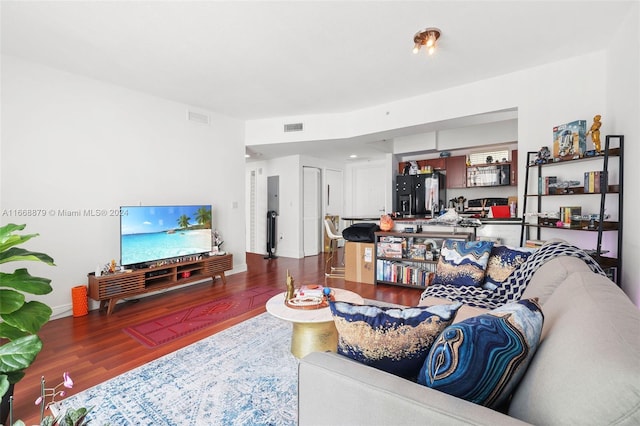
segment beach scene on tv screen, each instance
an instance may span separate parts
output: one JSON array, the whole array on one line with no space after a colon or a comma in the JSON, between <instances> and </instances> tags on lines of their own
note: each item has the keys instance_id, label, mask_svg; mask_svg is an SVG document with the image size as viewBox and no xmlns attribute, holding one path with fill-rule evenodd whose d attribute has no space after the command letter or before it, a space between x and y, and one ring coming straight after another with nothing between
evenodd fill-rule
<instances>
[{"instance_id":1,"label":"beach scene on tv screen","mask_svg":"<svg viewBox=\"0 0 640 426\"><path fill-rule=\"evenodd\" d=\"M210 252L212 247L211 212L211 205L195 205L191 206L134 206L121 208L121 265L129 265L157 260Z\"/></svg>"}]
</instances>

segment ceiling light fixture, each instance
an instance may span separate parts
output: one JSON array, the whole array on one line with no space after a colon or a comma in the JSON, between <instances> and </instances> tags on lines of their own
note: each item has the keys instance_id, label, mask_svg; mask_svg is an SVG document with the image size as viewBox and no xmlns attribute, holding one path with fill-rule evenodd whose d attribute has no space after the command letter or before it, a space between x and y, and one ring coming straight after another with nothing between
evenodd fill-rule
<instances>
[{"instance_id":1,"label":"ceiling light fixture","mask_svg":"<svg viewBox=\"0 0 640 426\"><path fill-rule=\"evenodd\" d=\"M416 33L413 40L414 44L413 53L416 54L419 52L422 46L426 46L428 55L432 55L434 53L437 43L437 41L441 35L441 31L437 28L430 27Z\"/></svg>"}]
</instances>

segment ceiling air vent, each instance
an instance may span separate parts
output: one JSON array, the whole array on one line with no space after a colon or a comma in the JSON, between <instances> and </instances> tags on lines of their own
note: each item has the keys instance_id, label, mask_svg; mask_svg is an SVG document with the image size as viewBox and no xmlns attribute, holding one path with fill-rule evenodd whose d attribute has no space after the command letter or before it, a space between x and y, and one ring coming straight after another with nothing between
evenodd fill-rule
<instances>
[{"instance_id":1,"label":"ceiling air vent","mask_svg":"<svg viewBox=\"0 0 640 426\"><path fill-rule=\"evenodd\" d=\"M284 127L284 132L294 132L303 131L303 123L292 123L290 124L285 124Z\"/></svg>"},{"instance_id":2,"label":"ceiling air vent","mask_svg":"<svg viewBox=\"0 0 640 426\"><path fill-rule=\"evenodd\" d=\"M208 115L192 111L188 111L187 119L190 121L208 125L210 123L210 119Z\"/></svg>"}]
</instances>

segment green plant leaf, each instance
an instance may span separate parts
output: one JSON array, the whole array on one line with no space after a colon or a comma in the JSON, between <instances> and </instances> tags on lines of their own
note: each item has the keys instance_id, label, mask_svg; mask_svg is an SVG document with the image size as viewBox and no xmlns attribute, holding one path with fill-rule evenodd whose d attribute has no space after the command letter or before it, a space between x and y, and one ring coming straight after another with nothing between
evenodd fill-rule
<instances>
[{"instance_id":1,"label":"green plant leaf","mask_svg":"<svg viewBox=\"0 0 640 426\"><path fill-rule=\"evenodd\" d=\"M31 334L27 332L19 329L10 325L3 321L4 322L0 322L0 338L4 338L10 340L15 340L18 338Z\"/></svg>"},{"instance_id":2,"label":"green plant leaf","mask_svg":"<svg viewBox=\"0 0 640 426\"><path fill-rule=\"evenodd\" d=\"M0 264L15 261L40 261L48 264L54 266L54 261L51 257L46 254L37 252L32 252L28 250L21 248L16 247L12 247L7 250L0 251Z\"/></svg>"},{"instance_id":3,"label":"green plant leaf","mask_svg":"<svg viewBox=\"0 0 640 426\"><path fill-rule=\"evenodd\" d=\"M83 407L76 409L71 409L73 408L68 409L60 423L61 426L63 425L76 426L81 426L89 423L84 419L91 410Z\"/></svg>"},{"instance_id":4,"label":"green plant leaf","mask_svg":"<svg viewBox=\"0 0 640 426\"><path fill-rule=\"evenodd\" d=\"M25 372L22 370L18 371L12 372L6 372L4 373L8 378L10 384L12 383L14 384L20 381L25 376Z\"/></svg>"},{"instance_id":5,"label":"green plant leaf","mask_svg":"<svg viewBox=\"0 0 640 426\"><path fill-rule=\"evenodd\" d=\"M15 384L24 378L24 371L33 361L42 348L42 342L36 334L46 322L50 319L52 312L51 308L42 302L36 301L25 302L24 294L45 295L52 291L50 279L31 276L25 268L18 268L12 273L0 272L0 330L0 373L6 373L1 377L6 377L10 383ZM9 224L0 226L0 264L17 261L38 261L54 266L53 258L46 254L15 247L39 235L35 234L18 235L14 232L24 230L26 225Z\"/></svg>"},{"instance_id":6,"label":"green plant leaf","mask_svg":"<svg viewBox=\"0 0 640 426\"><path fill-rule=\"evenodd\" d=\"M45 304L37 301L31 301L26 303L19 309L9 314L3 314L2 319L8 324L21 330L28 332L35 335L45 323L50 319L52 312L51 308Z\"/></svg>"},{"instance_id":7,"label":"green plant leaf","mask_svg":"<svg viewBox=\"0 0 640 426\"><path fill-rule=\"evenodd\" d=\"M13 237L12 233L16 231L22 231L26 226L26 224L17 225L17 224L10 223L1 227L0 228L0 250L4 250L3 245L9 239Z\"/></svg>"},{"instance_id":8,"label":"green plant leaf","mask_svg":"<svg viewBox=\"0 0 640 426\"><path fill-rule=\"evenodd\" d=\"M30 335L8 342L0 347L0 372L4 373L15 372L22 370L28 367L33 361L42 348L42 340L36 335Z\"/></svg>"},{"instance_id":9,"label":"green plant leaf","mask_svg":"<svg viewBox=\"0 0 640 426\"><path fill-rule=\"evenodd\" d=\"M0 289L0 315L10 313L16 311L25 304L25 296L22 294L14 290ZM0 282L2 281L2 277L0 275Z\"/></svg>"},{"instance_id":10,"label":"green plant leaf","mask_svg":"<svg viewBox=\"0 0 640 426\"><path fill-rule=\"evenodd\" d=\"M37 295L43 295L51 292L52 288L50 284L51 280L47 278L37 277L31 276L26 268L20 268L10 274L6 273L0 273L0 286L13 288L26 293Z\"/></svg>"},{"instance_id":11,"label":"green plant leaf","mask_svg":"<svg viewBox=\"0 0 640 426\"><path fill-rule=\"evenodd\" d=\"M9 389L10 385L7 375L3 374L0 374L0 396L4 396Z\"/></svg>"}]
</instances>

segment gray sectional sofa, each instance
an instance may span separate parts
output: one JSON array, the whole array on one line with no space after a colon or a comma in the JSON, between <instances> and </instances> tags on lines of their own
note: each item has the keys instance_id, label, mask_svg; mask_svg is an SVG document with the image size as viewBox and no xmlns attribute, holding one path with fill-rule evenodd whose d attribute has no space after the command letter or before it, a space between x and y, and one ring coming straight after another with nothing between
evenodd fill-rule
<instances>
[{"instance_id":1,"label":"gray sectional sofa","mask_svg":"<svg viewBox=\"0 0 640 426\"><path fill-rule=\"evenodd\" d=\"M301 360L299 368L299 425L493 425L525 424L548 425L640 425L640 311L616 285L604 276L594 273L580 259L563 256L548 261L537 270L523 294L523 298L538 297L545 317L541 342L529 367L514 393L507 411L503 413L454 397L359 363L336 353L312 353ZM459 317L474 315L479 311L460 309Z\"/></svg>"}]
</instances>

